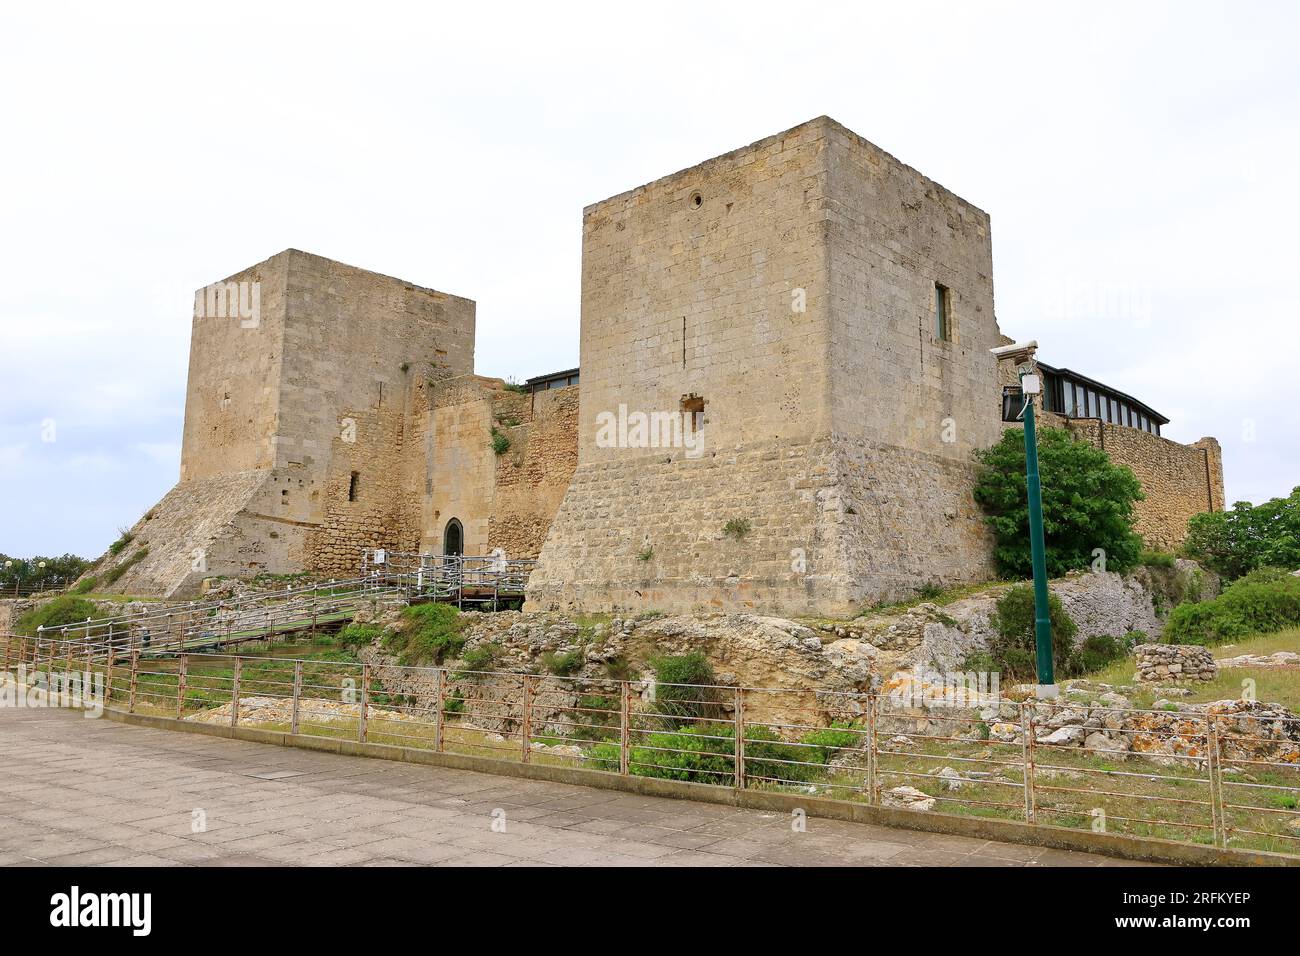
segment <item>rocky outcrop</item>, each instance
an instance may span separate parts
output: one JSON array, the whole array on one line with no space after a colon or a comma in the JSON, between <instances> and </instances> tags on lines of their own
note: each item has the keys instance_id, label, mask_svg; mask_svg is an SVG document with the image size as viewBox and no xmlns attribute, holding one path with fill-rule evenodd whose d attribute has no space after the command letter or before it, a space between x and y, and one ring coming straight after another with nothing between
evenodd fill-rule
<instances>
[{"instance_id":1,"label":"rocky outcrop","mask_svg":"<svg viewBox=\"0 0 1300 956\"><path fill-rule=\"evenodd\" d=\"M1257 655L1247 654L1221 659L1217 662L1217 666L1223 668L1243 668L1286 669L1300 669L1300 653L1285 651L1280 651L1267 655Z\"/></svg>"},{"instance_id":2,"label":"rocky outcrop","mask_svg":"<svg viewBox=\"0 0 1300 956\"><path fill-rule=\"evenodd\" d=\"M1111 572L1073 573L1050 583L1050 588L1077 627L1076 642L1101 634L1120 638L1134 631L1157 638L1164 628L1163 612L1186 597L1209 597L1218 591L1218 577L1189 561L1179 560L1172 569L1141 568L1126 576ZM928 667L943 671L958 670L973 653L985 650L996 635L994 623L997 602L1011 586L1003 584L942 606L925 602L896 614L871 614L844 624L824 624L824 629L872 644L882 652L882 662L892 669Z\"/></svg>"},{"instance_id":3,"label":"rocky outcrop","mask_svg":"<svg viewBox=\"0 0 1300 956\"><path fill-rule=\"evenodd\" d=\"M835 692L866 692L874 678L877 649L863 640L829 634L786 619L747 614L599 619L577 619L556 613L465 613L466 652L491 647L495 656L486 669L507 674L548 676L561 660L564 680L542 680L533 709L543 722L584 696L606 696L617 691L617 679L632 679L635 693L645 696L653 693L654 658L698 652L707 656L719 685L759 688L806 688L753 701L748 715L757 720L794 718L799 707L834 699ZM447 694L473 699L471 719L484 729L503 729L490 713L507 710L497 704L513 705L523 691L520 677L462 675L451 669ZM436 693L433 674L401 668L377 646L361 650L362 658L376 667L375 675L388 692L412 696L424 703ZM724 690L717 695L724 714L731 705ZM375 622L384 626L395 621L395 612Z\"/></svg>"}]
</instances>

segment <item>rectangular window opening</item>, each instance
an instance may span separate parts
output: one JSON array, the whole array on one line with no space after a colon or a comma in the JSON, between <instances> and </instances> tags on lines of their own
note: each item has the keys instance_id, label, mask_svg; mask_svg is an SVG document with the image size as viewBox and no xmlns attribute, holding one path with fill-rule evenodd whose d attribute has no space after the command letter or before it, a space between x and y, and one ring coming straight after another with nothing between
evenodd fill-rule
<instances>
[{"instance_id":1,"label":"rectangular window opening","mask_svg":"<svg viewBox=\"0 0 1300 956\"><path fill-rule=\"evenodd\" d=\"M935 337L942 341L950 341L949 289L936 281L935 286Z\"/></svg>"},{"instance_id":2,"label":"rectangular window opening","mask_svg":"<svg viewBox=\"0 0 1300 956\"><path fill-rule=\"evenodd\" d=\"M357 500L359 473L354 471L350 475L348 490L348 502L354 502Z\"/></svg>"}]
</instances>

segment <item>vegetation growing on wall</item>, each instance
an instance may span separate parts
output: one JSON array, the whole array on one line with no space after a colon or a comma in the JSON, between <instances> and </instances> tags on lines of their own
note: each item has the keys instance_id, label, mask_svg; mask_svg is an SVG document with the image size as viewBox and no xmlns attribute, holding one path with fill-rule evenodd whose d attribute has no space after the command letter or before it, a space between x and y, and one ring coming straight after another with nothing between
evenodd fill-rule
<instances>
[{"instance_id":1,"label":"vegetation growing on wall","mask_svg":"<svg viewBox=\"0 0 1300 956\"><path fill-rule=\"evenodd\" d=\"M121 562L104 575L104 585L113 585L124 576L126 572L146 558L149 553L148 547L142 547L125 560Z\"/></svg>"},{"instance_id":2,"label":"vegetation growing on wall","mask_svg":"<svg viewBox=\"0 0 1300 956\"><path fill-rule=\"evenodd\" d=\"M355 649L371 645L380 637L381 631L377 626L366 624L351 623L340 630L337 636L338 643L349 649Z\"/></svg>"},{"instance_id":3,"label":"vegetation growing on wall","mask_svg":"<svg viewBox=\"0 0 1300 956\"><path fill-rule=\"evenodd\" d=\"M740 540L747 536L752 529L752 525L749 519L745 518L734 518L728 520L723 527L723 534L736 540Z\"/></svg>"},{"instance_id":4,"label":"vegetation growing on wall","mask_svg":"<svg viewBox=\"0 0 1300 956\"><path fill-rule=\"evenodd\" d=\"M1105 554L1106 570L1124 572L1137 564L1142 548L1141 538L1133 531L1135 503L1144 497L1137 479L1128 467L1115 465L1106 454L1088 443L1074 440L1068 432L1047 427L1037 433L1048 571L1052 577L1091 567L1100 548ZM997 444L976 454L982 468L974 492L996 537L995 559L1002 574L1023 579L1032 575L1025 470L1024 432L1019 429L1007 429Z\"/></svg>"},{"instance_id":5,"label":"vegetation growing on wall","mask_svg":"<svg viewBox=\"0 0 1300 956\"><path fill-rule=\"evenodd\" d=\"M964 665L967 669L995 672L1014 680L1032 681L1036 674L1034 594L1031 586L1022 584L1011 587L998 601L991 623L997 631L997 637L991 641L986 655L973 655ZM1054 651L1054 668L1064 675L1077 627L1055 594L1049 596L1049 617L1052 627Z\"/></svg>"}]
</instances>

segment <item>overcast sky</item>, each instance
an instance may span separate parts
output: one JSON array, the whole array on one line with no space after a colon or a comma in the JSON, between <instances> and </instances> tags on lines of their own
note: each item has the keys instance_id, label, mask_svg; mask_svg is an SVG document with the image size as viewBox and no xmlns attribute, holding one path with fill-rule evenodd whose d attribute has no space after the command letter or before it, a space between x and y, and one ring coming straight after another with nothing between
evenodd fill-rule
<instances>
[{"instance_id":1,"label":"overcast sky","mask_svg":"<svg viewBox=\"0 0 1300 956\"><path fill-rule=\"evenodd\" d=\"M1296 295L1300 152L1300 6L1293 3L746 3L394 6L383 4L8 4L0 18L0 224L0 552L97 554L177 481L193 290L292 246L478 301L477 372L521 378L577 365L582 206L826 113L992 214L997 316L1007 335L1040 340L1040 356L1132 393L1172 419L1164 435L1183 442L1214 434L1224 445L1228 500L1264 500L1300 484Z\"/></svg>"}]
</instances>

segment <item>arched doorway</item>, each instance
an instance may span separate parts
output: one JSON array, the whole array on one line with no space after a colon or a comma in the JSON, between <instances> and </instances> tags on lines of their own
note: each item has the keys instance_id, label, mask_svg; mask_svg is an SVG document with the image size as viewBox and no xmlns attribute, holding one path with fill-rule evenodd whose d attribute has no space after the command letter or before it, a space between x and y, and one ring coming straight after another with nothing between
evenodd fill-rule
<instances>
[{"instance_id":1,"label":"arched doorway","mask_svg":"<svg viewBox=\"0 0 1300 956\"><path fill-rule=\"evenodd\" d=\"M463 552L463 529L459 519L451 518L445 528L444 535L443 554L447 556L461 556Z\"/></svg>"}]
</instances>

